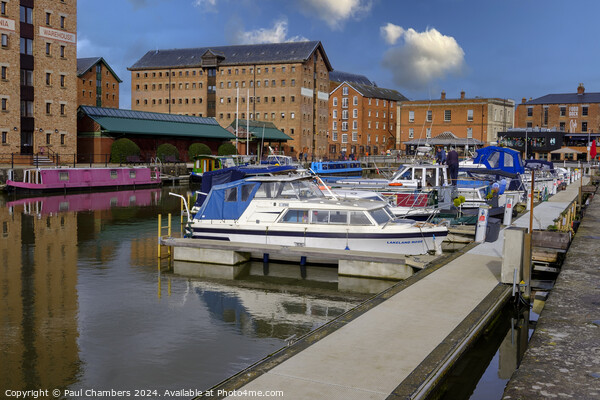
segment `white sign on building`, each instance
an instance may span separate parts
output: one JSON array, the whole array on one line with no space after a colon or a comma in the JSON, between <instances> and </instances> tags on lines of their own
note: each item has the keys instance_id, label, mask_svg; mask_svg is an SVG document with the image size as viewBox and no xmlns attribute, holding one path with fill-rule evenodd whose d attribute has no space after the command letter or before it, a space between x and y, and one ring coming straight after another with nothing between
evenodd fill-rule
<instances>
[{"instance_id":1,"label":"white sign on building","mask_svg":"<svg viewBox=\"0 0 600 400\"><path fill-rule=\"evenodd\" d=\"M578 117L579 106L570 106L569 109L569 117Z\"/></svg>"},{"instance_id":2,"label":"white sign on building","mask_svg":"<svg viewBox=\"0 0 600 400\"><path fill-rule=\"evenodd\" d=\"M68 43L75 44L77 43L76 34L64 31L52 29L44 27L40 27L39 35L42 37L62 41Z\"/></svg>"},{"instance_id":3,"label":"white sign on building","mask_svg":"<svg viewBox=\"0 0 600 400\"><path fill-rule=\"evenodd\" d=\"M0 30L2 30L15 31L15 22L12 20L4 18L0 18Z\"/></svg>"}]
</instances>

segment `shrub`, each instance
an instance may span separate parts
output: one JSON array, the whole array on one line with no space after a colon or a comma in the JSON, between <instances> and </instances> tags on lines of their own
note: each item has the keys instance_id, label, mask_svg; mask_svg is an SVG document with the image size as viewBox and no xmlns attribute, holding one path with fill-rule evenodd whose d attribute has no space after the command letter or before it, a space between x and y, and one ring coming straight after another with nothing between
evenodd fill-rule
<instances>
[{"instance_id":1,"label":"shrub","mask_svg":"<svg viewBox=\"0 0 600 400\"><path fill-rule=\"evenodd\" d=\"M159 146L157 150L157 156L160 160L164 162L165 161L165 157L170 156L175 157L175 159L178 159L179 153L178 149L173 145L168 143L164 143Z\"/></svg>"},{"instance_id":2,"label":"shrub","mask_svg":"<svg viewBox=\"0 0 600 400\"><path fill-rule=\"evenodd\" d=\"M121 138L113 142L111 146L111 154L110 163L121 163L125 162L128 156L140 156L140 150L139 146L129 139L125 138Z\"/></svg>"},{"instance_id":3,"label":"shrub","mask_svg":"<svg viewBox=\"0 0 600 400\"><path fill-rule=\"evenodd\" d=\"M218 151L218 155L220 156L233 155L237 154L237 152L236 148L232 143L228 142L226 142L219 146Z\"/></svg>"},{"instance_id":4,"label":"shrub","mask_svg":"<svg viewBox=\"0 0 600 400\"><path fill-rule=\"evenodd\" d=\"M202 155L208 155L212 154L212 152L210 148L206 145L202 143L194 143L189 147L188 151L188 155L190 160L193 160L195 156Z\"/></svg>"}]
</instances>

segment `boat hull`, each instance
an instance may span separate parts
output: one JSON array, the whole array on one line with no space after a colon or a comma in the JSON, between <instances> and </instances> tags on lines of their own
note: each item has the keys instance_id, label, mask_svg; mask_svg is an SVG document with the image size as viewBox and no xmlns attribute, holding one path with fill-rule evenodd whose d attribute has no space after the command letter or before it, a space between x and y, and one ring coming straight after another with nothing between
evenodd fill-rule
<instances>
[{"instance_id":1,"label":"boat hull","mask_svg":"<svg viewBox=\"0 0 600 400\"><path fill-rule=\"evenodd\" d=\"M326 232L322 230L310 229L299 231L280 229L261 229L244 227L234 224L191 224L191 234L192 238L222 240L236 242L280 245L284 246L303 247L343 250L352 250L409 255L424 254L437 248L449 233L445 227L432 227L424 224L423 228L415 227L408 228L403 232L388 232L382 233L369 232L351 233L347 231Z\"/></svg>"},{"instance_id":2,"label":"boat hull","mask_svg":"<svg viewBox=\"0 0 600 400\"><path fill-rule=\"evenodd\" d=\"M162 184L158 171L153 171L149 168L55 168L49 169L27 170L28 179L23 181L6 180L6 190L10 192L35 193L69 191L102 190L149 187L158 186Z\"/></svg>"}]
</instances>

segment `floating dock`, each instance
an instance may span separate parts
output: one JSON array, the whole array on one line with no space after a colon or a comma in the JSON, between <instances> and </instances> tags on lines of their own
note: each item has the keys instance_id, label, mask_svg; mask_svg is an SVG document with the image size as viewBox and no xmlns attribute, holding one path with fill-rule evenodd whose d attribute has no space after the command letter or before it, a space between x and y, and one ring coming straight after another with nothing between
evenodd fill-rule
<instances>
[{"instance_id":1,"label":"floating dock","mask_svg":"<svg viewBox=\"0 0 600 400\"><path fill-rule=\"evenodd\" d=\"M467 349L510 298L513 286L500 283L505 231L501 231L499 239L492 243L473 244L399 283L337 319L301 338L295 343L212 388L215 399L226 397L216 393L237 390L253 393L280 390L286 399L413 399L426 398L456 361ZM553 221L565 210L543 203L534 208L534 219L540 212ZM575 182L555 201L570 203L578 196L579 182ZM523 216L522 221L529 221L529 216ZM525 223L517 219L516 224Z\"/></svg>"}]
</instances>

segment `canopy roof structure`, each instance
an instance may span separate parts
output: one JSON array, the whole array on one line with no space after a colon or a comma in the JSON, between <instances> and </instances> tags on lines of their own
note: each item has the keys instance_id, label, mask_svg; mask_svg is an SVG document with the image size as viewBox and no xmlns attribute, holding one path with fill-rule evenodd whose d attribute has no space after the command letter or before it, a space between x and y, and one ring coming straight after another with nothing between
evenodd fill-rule
<instances>
[{"instance_id":1,"label":"canopy roof structure","mask_svg":"<svg viewBox=\"0 0 600 400\"><path fill-rule=\"evenodd\" d=\"M245 138L247 128L251 136L255 139L267 141L287 141L293 139L280 130L271 122L253 121L243 120L237 120L238 128L238 139ZM229 129L235 131L236 125L236 121L235 119L229 127Z\"/></svg>"},{"instance_id":2,"label":"canopy roof structure","mask_svg":"<svg viewBox=\"0 0 600 400\"><path fill-rule=\"evenodd\" d=\"M408 145L424 145L426 144L434 146L450 146L454 145L457 146L482 146L486 143L473 138L459 138L451 132L447 131L443 132L435 137L426 139L415 139L408 141L402 143Z\"/></svg>"},{"instance_id":3,"label":"canopy roof structure","mask_svg":"<svg viewBox=\"0 0 600 400\"><path fill-rule=\"evenodd\" d=\"M87 106L79 106L79 116L87 116L99 124L103 133L113 134L120 133L134 135L154 135L178 137L220 139L228 140L235 139L234 135L221 127L214 118L207 118L179 115L127 110Z\"/></svg>"}]
</instances>

